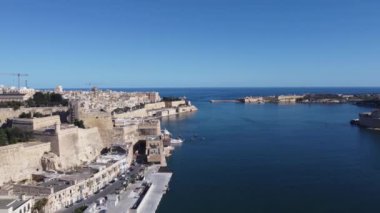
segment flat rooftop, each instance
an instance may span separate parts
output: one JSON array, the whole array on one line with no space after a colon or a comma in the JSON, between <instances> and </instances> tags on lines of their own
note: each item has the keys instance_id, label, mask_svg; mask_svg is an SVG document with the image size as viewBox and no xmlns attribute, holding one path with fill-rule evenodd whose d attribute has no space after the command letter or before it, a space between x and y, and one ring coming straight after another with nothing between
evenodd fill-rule
<instances>
[{"instance_id":1,"label":"flat rooftop","mask_svg":"<svg viewBox=\"0 0 380 213\"><path fill-rule=\"evenodd\" d=\"M43 182L39 182L38 181L37 186L48 187L52 187L55 193L56 192L62 190L73 185L77 182L90 178L93 174L97 173L97 171L91 168L85 167L84 168L80 168L79 170L69 173L64 174L44 173L43 175L48 178L50 177L51 179L47 181Z\"/></svg>"},{"instance_id":2,"label":"flat rooftop","mask_svg":"<svg viewBox=\"0 0 380 213\"><path fill-rule=\"evenodd\" d=\"M59 179L53 179L39 184L39 186L48 187L52 187L55 193L56 192L57 192L73 185L72 182Z\"/></svg>"},{"instance_id":3,"label":"flat rooftop","mask_svg":"<svg viewBox=\"0 0 380 213\"><path fill-rule=\"evenodd\" d=\"M80 169L72 173L66 173L66 174L59 177L60 179L68 181L79 181L84 180L89 178L93 175L97 173L97 171L91 168L85 167L84 168L80 168Z\"/></svg>"},{"instance_id":4,"label":"flat rooftop","mask_svg":"<svg viewBox=\"0 0 380 213\"><path fill-rule=\"evenodd\" d=\"M0 93L0 97L3 96L24 96L27 94L19 93Z\"/></svg>"},{"instance_id":5,"label":"flat rooftop","mask_svg":"<svg viewBox=\"0 0 380 213\"><path fill-rule=\"evenodd\" d=\"M54 192L60 191L77 183L83 180L87 180L95 174L98 173L101 167L108 167L114 164L117 160L121 160L126 155L111 154L113 155L106 155L98 159L105 160L102 162L93 162L87 165L88 166L81 167L71 172L67 172L64 174L60 174L45 172L36 173L36 175L40 175L50 180L43 182L39 182L35 183L35 186L48 187L53 188Z\"/></svg>"},{"instance_id":6,"label":"flat rooftop","mask_svg":"<svg viewBox=\"0 0 380 213\"><path fill-rule=\"evenodd\" d=\"M18 208L22 205L28 201L29 200L10 199L12 198L1 199L0 197L0 209L10 209L8 208L13 207L13 211L14 210Z\"/></svg>"}]
</instances>

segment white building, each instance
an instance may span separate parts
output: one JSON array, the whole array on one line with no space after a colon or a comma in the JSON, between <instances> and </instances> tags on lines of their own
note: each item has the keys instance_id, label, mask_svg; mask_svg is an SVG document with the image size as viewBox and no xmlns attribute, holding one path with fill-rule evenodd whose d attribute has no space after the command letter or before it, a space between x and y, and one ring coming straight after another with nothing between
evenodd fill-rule
<instances>
[{"instance_id":1,"label":"white building","mask_svg":"<svg viewBox=\"0 0 380 213\"><path fill-rule=\"evenodd\" d=\"M55 89L55 93L59 93L59 94L63 93L63 87L60 85L58 85Z\"/></svg>"},{"instance_id":2,"label":"white building","mask_svg":"<svg viewBox=\"0 0 380 213\"><path fill-rule=\"evenodd\" d=\"M7 197L0 197L0 213L31 213L34 202L35 201L31 198L26 199L22 197L21 198Z\"/></svg>"}]
</instances>

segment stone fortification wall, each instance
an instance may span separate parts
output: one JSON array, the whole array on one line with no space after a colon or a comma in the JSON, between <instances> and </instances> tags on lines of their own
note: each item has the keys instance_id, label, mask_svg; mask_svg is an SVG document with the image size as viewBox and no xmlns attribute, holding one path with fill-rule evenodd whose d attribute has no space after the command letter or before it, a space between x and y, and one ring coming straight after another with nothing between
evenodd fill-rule
<instances>
[{"instance_id":1,"label":"stone fortification wall","mask_svg":"<svg viewBox=\"0 0 380 213\"><path fill-rule=\"evenodd\" d=\"M114 114L113 117L116 118L129 118L142 117L146 117L148 116L147 111L145 108L144 109L134 110L134 111L118 114Z\"/></svg>"},{"instance_id":2,"label":"stone fortification wall","mask_svg":"<svg viewBox=\"0 0 380 213\"><path fill-rule=\"evenodd\" d=\"M172 107L178 107L180 105L185 105L186 103L186 101L184 100L181 100L177 101L167 101L165 102L165 106L169 108Z\"/></svg>"},{"instance_id":3,"label":"stone fortification wall","mask_svg":"<svg viewBox=\"0 0 380 213\"><path fill-rule=\"evenodd\" d=\"M14 110L11 108L0 108L0 124L4 123L8 119L17 118L21 113L38 112L44 114L50 114L55 112L68 111L68 107L34 107L32 108L21 108L18 110Z\"/></svg>"},{"instance_id":4,"label":"stone fortification wall","mask_svg":"<svg viewBox=\"0 0 380 213\"><path fill-rule=\"evenodd\" d=\"M161 125L159 120L149 120L151 121L146 121L142 123L138 124L138 131L140 135L159 135L161 132Z\"/></svg>"},{"instance_id":5,"label":"stone fortification wall","mask_svg":"<svg viewBox=\"0 0 380 213\"><path fill-rule=\"evenodd\" d=\"M1 164L0 169L0 186L6 182L13 181L20 181L26 179L30 179L32 172L41 171L42 169L40 161L43 154L50 151L50 143L46 142L30 142L28 143L23 143L11 145L0 147L0 160Z\"/></svg>"},{"instance_id":6,"label":"stone fortification wall","mask_svg":"<svg viewBox=\"0 0 380 213\"><path fill-rule=\"evenodd\" d=\"M135 125L130 125L123 127L115 127L114 130L113 141L117 144L124 146L132 144L138 140L138 126L137 124Z\"/></svg>"},{"instance_id":7,"label":"stone fortification wall","mask_svg":"<svg viewBox=\"0 0 380 213\"><path fill-rule=\"evenodd\" d=\"M53 126L56 124L61 124L60 117L56 115L57 116L51 116L39 118L33 118L27 119L29 118L22 118L24 119L19 118L13 119L12 124L13 127L16 127L26 131L32 131L44 128L51 126Z\"/></svg>"},{"instance_id":8,"label":"stone fortification wall","mask_svg":"<svg viewBox=\"0 0 380 213\"><path fill-rule=\"evenodd\" d=\"M113 125L112 120L112 116L108 113L91 113L85 114L87 113L81 113L79 117L79 119L84 121L84 125L89 128L96 127L104 129L112 129Z\"/></svg>"},{"instance_id":9,"label":"stone fortification wall","mask_svg":"<svg viewBox=\"0 0 380 213\"><path fill-rule=\"evenodd\" d=\"M80 119L83 120L84 124L86 128L92 128L97 127L101 137L103 144L103 146L108 146L112 144L113 128L112 116L110 114L106 113L91 113L87 114L83 113L80 115Z\"/></svg>"},{"instance_id":10,"label":"stone fortification wall","mask_svg":"<svg viewBox=\"0 0 380 213\"><path fill-rule=\"evenodd\" d=\"M57 133L49 135L47 134L36 134L36 138L42 141L51 141L51 152L57 155L59 159L59 162L52 162L50 163L60 165L60 168L55 169L62 170L74 167L85 163L93 160L99 155L101 150L104 146L101 137L99 133L98 128L82 129L75 127L74 128L62 129L57 132Z\"/></svg>"},{"instance_id":11,"label":"stone fortification wall","mask_svg":"<svg viewBox=\"0 0 380 213\"><path fill-rule=\"evenodd\" d=\"M58 133L57 137L57 141L52 142L52 151L58 155L61 161L63 169L65 169L77 166L93 160L99 155L101 150L103 147L103 143L99 133L98 128L85 129L75 128L70 129L62 130Z\"/></svg>"},{"instance_id":12,"label":"stone fortification wall","mask_svg":"<svg viewBox=\"0 0 380 213\"><path fill-rule=\"evenodd\" d=\"M119 114L115 114L114 113L113 118L128 118L141 117L156 116L160 117L165 116L172 115L177 113L176 108L177 108L182 105L186 105L186 101L184 100L180 100L178 101L169 101L163 102L165 101L154 103L150 103L145 105L144 109L135 110L133 111Z\"/></svg>"},{"instance_id":13,"label":"stone fortification wall","mask_svg":"<svg viewBox=\"0 0 380 213\"><path fill-rule=\"evenodd\" d=\"M145 104L144 108L147 110L151 110L156 109L165 108L166 104L165 106L165 102L157 102L155 103L151 103Z\"/></svg>"}]
</instances>

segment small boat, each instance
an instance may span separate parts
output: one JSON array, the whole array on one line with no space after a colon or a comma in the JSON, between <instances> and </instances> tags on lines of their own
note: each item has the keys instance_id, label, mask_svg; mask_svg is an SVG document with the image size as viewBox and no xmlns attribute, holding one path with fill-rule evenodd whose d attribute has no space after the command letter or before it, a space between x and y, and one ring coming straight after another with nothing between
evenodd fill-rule
<instances>
[{"instance_id":1,"label":"small boat","mask_svg":"<svg viewBox=\"0 0 380 213\"><path fill-rule=\"evenodd\" d=\"M359 120L360 119L354 119L350 121L350 124L353 125L360 125Z\"/></svg>"},{"instance_id":2,"label":"small boat","mask_svg":"<svg viewBox=\"0 0 380 213\"><path fill-rule=\"evenodd\" d=\"M183 140L181 138L173 139L173 137L170 141L171 144L179 144L183 143Z\"/></svg>"}]
</instances>

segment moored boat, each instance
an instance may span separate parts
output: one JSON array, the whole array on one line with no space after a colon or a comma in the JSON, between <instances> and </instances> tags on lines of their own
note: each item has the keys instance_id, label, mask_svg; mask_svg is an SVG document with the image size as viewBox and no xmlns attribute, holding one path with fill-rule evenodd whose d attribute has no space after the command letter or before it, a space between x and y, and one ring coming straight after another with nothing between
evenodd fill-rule
<instances>
[{"instance_id":1,"label":"moored boat","mask_svg":"<svg viewBox=\"0 0 380 213\"><path fill-rule=\"evenodd\" d=\"M177 139L172 138L170 141L171 144L179 144L183 143L183 140L181 138L177 138Z\"/></svg>"}]
</instances>

